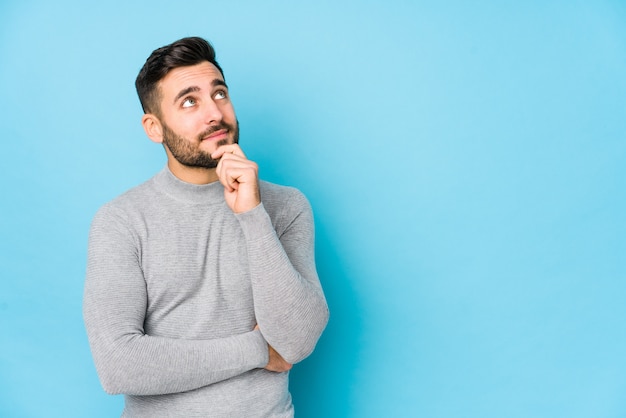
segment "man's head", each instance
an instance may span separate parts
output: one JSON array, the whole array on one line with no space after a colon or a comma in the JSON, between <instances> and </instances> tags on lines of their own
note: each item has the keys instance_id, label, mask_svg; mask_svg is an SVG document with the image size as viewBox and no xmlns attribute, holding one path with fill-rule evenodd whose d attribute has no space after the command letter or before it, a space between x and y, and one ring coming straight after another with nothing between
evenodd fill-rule
<instances>
[{"instance_id":1,"label":"man's head","mask_svg":"<svg viewBox=\"0 0 626 418\"><path fill-rule=\"evenodd\" d=\"M215 58L215 50L205 39L195 37L182 39L154 51L143 66L136 80L136 88L145 113L142 119L142 123L147 134L152 141L164 144L170 168L174 165L189 167L214 168L218 162L209 156L221 145L238 142L238 124L221 68Z\"/></svg>"},{"instance_id":2,"label":"man's head","mask_svg":"<svg viewBox=\"0 0 626 418\"><path fill-rule=\"evenodd\" d=\"M153 51L138 74L135 83L136 88L144 113L160 114L160 104L161 96L158 84L170 71L176 68L195 65L201 62L206 61L214 65L224 77L222 69L216 60L216 54L214 49L210 43L203 39L198 37L187 37L179 40L169 45L164 46Z\"/></svg>"}]
</instances>

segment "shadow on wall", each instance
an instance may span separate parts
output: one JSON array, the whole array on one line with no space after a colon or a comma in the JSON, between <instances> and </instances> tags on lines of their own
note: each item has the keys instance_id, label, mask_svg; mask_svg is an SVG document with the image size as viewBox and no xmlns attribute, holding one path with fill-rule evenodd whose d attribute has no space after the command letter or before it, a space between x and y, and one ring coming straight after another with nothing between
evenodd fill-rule
<instances>
[{"instance_id":1,"label":"shadow on wall","mask_svg":"<svg viewBox=\"0 0 626 418\"><path fill-rule=\"evenodd\" d=\"M351 285L352 281L348 276L345 268L324 226L317 224L316 243L318 273L327 299L330 311L330 320L313 354L307 359L293 368L290 378L290 387L295 407L295 415L299 418L340 417L344 418L350 415L352 395L351 391L356 377L355 373L359 363L360 344L362 329L362 317L360 304Z\"/></svg>"}]
</instances>

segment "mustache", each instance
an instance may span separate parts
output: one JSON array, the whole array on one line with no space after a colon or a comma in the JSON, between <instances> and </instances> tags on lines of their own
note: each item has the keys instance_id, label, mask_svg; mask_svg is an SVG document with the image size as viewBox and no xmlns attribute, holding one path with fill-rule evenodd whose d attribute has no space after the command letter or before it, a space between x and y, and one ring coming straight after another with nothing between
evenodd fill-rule
<instances>
[{"instance_id":1,"label":"mustache","mask_svg":"<svg viewBox=\"0 0 626 418\"><path fill-rule=\"evenodd\" d=\"M200 141L204 138L220 130L226 130L230 133L233 129L234 128L230 125L222 122L222 123L213 126L202 132L202 133L197 136Z\"/></svg>"}]
</instances>

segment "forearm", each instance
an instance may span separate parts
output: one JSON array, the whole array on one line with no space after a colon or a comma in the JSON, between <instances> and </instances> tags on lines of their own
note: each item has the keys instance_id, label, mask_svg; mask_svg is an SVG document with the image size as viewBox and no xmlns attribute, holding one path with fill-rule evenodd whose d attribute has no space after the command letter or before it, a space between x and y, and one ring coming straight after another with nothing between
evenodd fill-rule
<instances>
[{"instance_id":1,"label":"forearm","mask_svg":"<svg viewBox=\"0 0 626 418\"><path fill-rule=\"evenodd\" d=\"M137 245L132 234L124 225L123 218L105 213L96 217L90 236L83 308L84 320L96 367L103 386L107 392L140 395L149 395L181 392L196 389L240 374L255 368L263 367L268 361L267 344L258 331L214 339L186 339L147 335L144 329L148 299L146 284L138 259Z\"/></svg>"},{"instance_id":2,"label":"forearm","mask_svg":"<svg viewBox=\"0 0 626 418\"><path fill-rule=\"evenodd\" d=\"M321 288L315 284L310 282L291 267L288 256L267 239L254 246L258 250L258 254L251 254L251 258L257 259L255 270L259 272L252 277L255 305L255 313L262 332L268 343L278 351L284 359L293 364L301 361L311 354L328 321L328 308ZM261 272L271 272L270 276Z\"/></svg>"},{"instance_id":3,"label":"forearm","mask_svg":"<svg viewBox=\"0 0 626 418\"><path fill-rule=\"evenodd\" d=\"M305 210L299 219L295 220L287 232L279 238L265 210L262 205L247 213L238 216L246 238L257 321L266 340L290 363L297 363L309 355L313 350L328 320L328 307L316 272L314 258L314 241L312 227L312 214Z\"/></svg>"},{"instance_id":4,"label":"forearm","mask_svg":"<svg viewBox=\"0 0 626 418\"><path fill-rule=\"evenodd\" d=\"M85 291L84 308L84 319L95 364L103 387L109 393L120 393L136 395L153 395L188 391L233 377L252 369L264 366L267 362L267 344L260 333L256 331L224 338L208 340L188 340L158 337L144 334L139 320L127 306L141 303L132 303L119 292L115 295L88 281Z\"/></svg>"},{"instance_id":5,"label":"forearm","mask_svg":"<svg viewBox=\"0 0 626 418\"><path fill-rule=\"evenodd\" d=\"M113 394L152 395L182 392L199 388L239 375L247 371L264 366L267 362L267 345L258 331L216 340L180 340L149 336L144 334L130 334L117 336L103 335L98 329L98 325L86 319L90 344L100 380L106 392Z\"/></svg>"}]
</instances>

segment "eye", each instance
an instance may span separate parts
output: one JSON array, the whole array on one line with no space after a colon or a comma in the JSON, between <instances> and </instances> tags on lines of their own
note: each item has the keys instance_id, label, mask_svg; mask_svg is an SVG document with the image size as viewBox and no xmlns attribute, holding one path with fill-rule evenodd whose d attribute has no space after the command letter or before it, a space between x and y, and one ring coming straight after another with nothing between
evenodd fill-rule
<instances>
[{"instance_id":1,"label":"eye","mask_svg":"<svg viewBox=\"0 0 626 418\"><path fill-rule=\"evenodd\" d=\"M217 91L214 97L218 100L226 99L227 97L227 92L224 90L221 90Z\"/></svg>"},{"instance_id":2,"label":"eye","mask_svg":"<svg viewBox=\"0 0 626 418\"><path fill-rule=\"evenodd\" d=\"M182 107L184 108L188 108L196 105L196 101L194 98L188 97L190 98L186 98L182 103Z\"/></svg>"}]
</instances>

